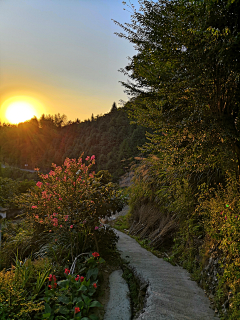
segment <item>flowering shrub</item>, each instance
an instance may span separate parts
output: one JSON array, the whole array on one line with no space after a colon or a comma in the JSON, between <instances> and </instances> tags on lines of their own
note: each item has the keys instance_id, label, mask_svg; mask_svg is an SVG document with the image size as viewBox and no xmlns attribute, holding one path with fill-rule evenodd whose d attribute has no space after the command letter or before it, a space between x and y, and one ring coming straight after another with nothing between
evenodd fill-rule
<instances>
[{"instance_id":1,"label":"flowering shrub","mask_svg":"<svg viewBox=\"0 0 240 320\"><path fill-rule=\"evenodd\" d=\"M98 265L104 262L97 252L94 252L92 257L87 258L84 264L85 268L81 270L87 269L85 276L75 275L70 274L70 270L66 267L64 272L66 279L56 282L56 277L50 273L49 278L50 283L46 288L44 300L45 300L45 309L43 315L43 319L88 319L95 320L98 318L94 315L89 315L90 308L99 307L103 306L97 301L92 299L92 297L96 291L97 287Z\"/></svg>"},{"instance_id":2,"label":"flowering shrub","mask_svg":"<svg viewBox=\"0 0 240 320\"><path fill-rule=\"evenodd\" d=\"M121 210L124 204L124 198L120 191L116 189L115 185L111 183L104 185L100 183L99 178L95 178L95 173L90 171L91 166L95 163L95 156L85 158L85 164L81 156L78 160L67 158L62 166L57 166L53 163L53 170L46 174L39 174L40 181L37 182L36 186L30 193L20 196L18 199L19 204L27 215L28 220L32 223L35 229L40 232L53 232L56 234L67 234L71 247L70 251L73 259L80 251L84 251L87 240L86 238L93 238L98 251L97 233L101 231L99 225L99 218L103 217L107 215L111 215L111 212ZM82 249L77 242L76 234L83 233L86 237Z\"/></svg>"}]
</instances>

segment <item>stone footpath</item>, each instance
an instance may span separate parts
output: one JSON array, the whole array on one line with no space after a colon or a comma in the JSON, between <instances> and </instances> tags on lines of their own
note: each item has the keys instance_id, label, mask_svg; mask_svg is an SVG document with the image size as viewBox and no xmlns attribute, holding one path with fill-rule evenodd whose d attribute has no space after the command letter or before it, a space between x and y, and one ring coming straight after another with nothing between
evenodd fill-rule
<instances>
[{"instance_id":1,"label":"stone footpath","mask_svg":"<svg viewBox=\"0 0 240 320\"><path fill-rule=\"evenodd\" d=\"M143 248L133 239L122 232L116 231L119 238L117 247L120 252L123 259L129 262L129 266L142 284L148 284L146 294L145 305L143 309L136 319L139 320L214 320L219 319L210 307L210 302L205 295L203 290L195 282L190 279L190 275L187 271L180 267L174 266L160 258L158 258L150 252ZM126 320L131 319L118 306L122 300L121 295L126 297L127 293L118 289L118 285L113 289L114 282L110 281L110 301L115 301L115 309L111 306L115 312L109 314L109 306L108 304L105 320Z\"/></svg>"}]
</instances>

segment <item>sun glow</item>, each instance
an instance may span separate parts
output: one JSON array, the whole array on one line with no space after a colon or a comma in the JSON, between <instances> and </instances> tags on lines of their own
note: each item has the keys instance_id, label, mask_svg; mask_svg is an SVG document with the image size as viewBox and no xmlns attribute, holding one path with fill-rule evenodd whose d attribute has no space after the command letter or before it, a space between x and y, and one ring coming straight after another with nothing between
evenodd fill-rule
<instances>
[{"instance_id":1,"label":"sun glow","mask_svg":"<svg viewBox=\"0 0 240 320\"><path fill-rule=\"evenodd\" d=\"M16 124L16 123L23 122L30 119L35 116L35 112L36 113L32 105L28 103L24 102L15 102L8 106L6 113L4 114L9 121L10 122Z\"/></svg>"},{"instance_id":2,"label":"sun glow","mask_svg":"<svg viewBox=\"0 0 240 320\"><path fill-rule=\"evenodd\" d=\"M39 101L33 98L25 96L17 96L6 100L1 107L2 111L5 115L5 117L9 123L14 124L16 124L29 120L35 116L39 118L44 111L43 107Z\"/></svg>"}]
</instances>

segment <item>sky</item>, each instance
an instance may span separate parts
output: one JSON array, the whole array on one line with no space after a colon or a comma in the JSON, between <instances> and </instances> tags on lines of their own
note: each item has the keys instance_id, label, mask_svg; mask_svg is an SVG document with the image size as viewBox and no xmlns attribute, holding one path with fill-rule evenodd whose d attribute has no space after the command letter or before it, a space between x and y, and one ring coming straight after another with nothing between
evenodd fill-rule
<instances>
[{"instance_id":1,"label":"sky","mask_svg":"<svg viewBox=\"0 0 240 320\"><path fill-rule=\"evenodd\" d=\"M49 114L61 113L67 115L68 119L73 121L77 119L84 120L90 118L92 114L97 115L109 112L114 101L120 106L120 100L128 101L128 97L124 92L124 87L118 82L128 80L118 70L128 64L127 56L132 57L135 52L133 45L126 40L118 37L113 33L123 31L111 19L116 20L121 23L130 22L130 9L123 5L122 0L0 0L0 122L7 122L5 116L6 106L5 102L16 97L26 97L40 106L38 112ZM130 0L136 8L140 7L137 0Z\"/></svg>"}]
</instances>

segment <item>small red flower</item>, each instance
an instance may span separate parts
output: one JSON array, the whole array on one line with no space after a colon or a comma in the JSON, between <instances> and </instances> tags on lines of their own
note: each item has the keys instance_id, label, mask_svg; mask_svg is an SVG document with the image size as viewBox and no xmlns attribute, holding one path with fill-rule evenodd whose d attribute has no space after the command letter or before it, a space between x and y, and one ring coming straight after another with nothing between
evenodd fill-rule
<instances>
[{"instance_id":1,"label":"small red flower","mask_svg":"<svg viewBox=\"0 0 240 320\"><path fill-rule=\"evenodd\" d=\"M53 279L55 283L57 280L55 275L53 275Z\"/></svg>"},{"instance_id":2,"label":"small red flower","mask_svg":"<svg viewBox=\"0 0 240 320\"><path fill-rule=\"evenodd\" d=\"M76 276L75 280L78 281L80 277L78 274L77 277Z\"/></svg>"},{"instance_id":3,"label":"small red flower","mask_svg":"<svg viewBox=\"0 0 240 320\"><path fill-rule=\"evenodd\" d=\"M50 285L47 286L51 289L52 289L52 286Z\"/></svg>"},{"instance_id":4,"label":"small red flower","mask_svg":"<svg viewBox=\"0 0 240 320\"><path fill-rule=\"evenodd\" d=\"M80 312L80 308L79 307L75 307L75 314Z\"/></svg>"},{"instance_id":5,"label":"small red flower","mask_svg":"<svg viewBox=\"0 0 240 320\"><path fill-rule=\"evenodd\" d=\"M70 270L66 268L64 272L67 276L70 272Z\"/></svg>"},{"instance_id":6,"label":"small red flower","mask_svg":"<svg viewBox=\"0 0 240 320\"><path fill-rule=\"evenodd\" d=\"M54 284L54 288L56 288L57 287L57 283L55 282Z\"/></svg>"},{"instance_id":7,"label":"small red flower","mask_svg":"<svg viewBox=\"0 0 240 320\"><path fill-rule=\"evenodd\" d=\"M51 273L49 276L49 281L53 281L52 280L53 277Z\"/></svg>"},{"instance_id":8,"label":"small red flower","mask_svg":"<svg viewBox=\"0 0 240 320\"><path fill-rule=\"evenodd\" d=\"M95 252L91 254L95 257L99 257L100 256L99 253Z\"/></svg>"},{"instance_id":9,"label":"small red flower","mask_svg":"<svg viewBox=\"0 0 240 320\"><path fill-rule=\"evenodd\" d=\"M83 282L85 278L82 276L80 278L80 282Z\"/></svg>"},{"instance_id":10,"label":"small red flower","mask_svg":"<svg viewBox=\"0 0 240 320\"><path fill-rule=\"evenodd\" d=\"M95 283L94 282L93 286L96 290L97 287L97 284Z\"/></svg>"}]
</instances>

